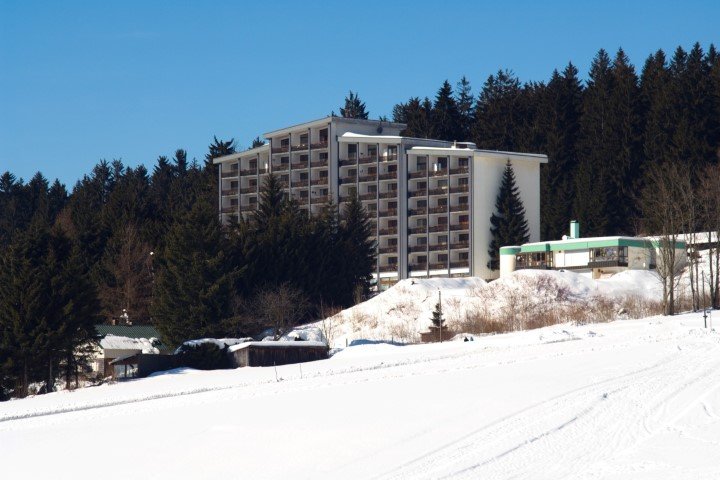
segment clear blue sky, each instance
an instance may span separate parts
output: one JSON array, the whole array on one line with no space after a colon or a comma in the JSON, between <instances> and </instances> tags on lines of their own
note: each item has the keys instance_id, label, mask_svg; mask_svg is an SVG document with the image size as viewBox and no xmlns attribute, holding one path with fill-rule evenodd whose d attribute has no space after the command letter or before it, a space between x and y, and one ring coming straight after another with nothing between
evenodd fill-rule
<instances>
[{"instance_id":1,"label":"clear blue sky","mask_svg":"<svg viewBox=\"0 0 720 480\"><path fill-rule=\"evenodd\" d=\"M394 104L413 96L433 96L446 77L453 85L463 75L468 76L476 93L488 75L502 68L512 69L522 81L546 81L553 70L573 61L585 78L590 61L600 47L614 53L621 45L639 70L647 56L659 47L671 53L679 44L688 50L696 40L706 49L710 43L720 44L720 3L716 0L672 2L668 1L555 1L517 0L513 2L407 1L301 2L126 1L121 2L0 0L0 172L7 170L27 180L38 170L51 179L58 178L70 188L99 160L119 158L131 167L143 163L150 168L159 154L170 156L179 147L200 161L214 135L224 139L233 137L245 148L256 135L291 124L321 117L338 108L349 89L359 92L372 116L389 115Z\"/></svg>"}]
</instances>

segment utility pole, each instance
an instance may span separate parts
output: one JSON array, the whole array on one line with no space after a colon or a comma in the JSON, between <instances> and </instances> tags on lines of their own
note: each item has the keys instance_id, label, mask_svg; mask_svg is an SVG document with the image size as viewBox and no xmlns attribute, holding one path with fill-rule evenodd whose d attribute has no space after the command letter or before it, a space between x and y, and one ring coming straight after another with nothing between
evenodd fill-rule
<instances>
[{"instance_id":1,"label":"utility pole","mask_svg":"<svg viewBox=\"0 0 720 480\"><path fill-rule=\"evenodd\" d=\"M440 319L439 327L439 331L440 343L442 343L442 327L443 321L442 314L441 295L441 291L439 288L439 299L438 303L441 314Z\"/></svg>"},{"instance_id":2,"label":"utility pole","mask_svg":"<svg viewBox=\"0 0 720 480\"><path fill-rule=\"evenodd\" d=\"M702 273L703 285L702 295L703 299L703 310L704 328L707 328L707 309L705 303L705 273L704 270Z\"/></svg>"}]
</instances>

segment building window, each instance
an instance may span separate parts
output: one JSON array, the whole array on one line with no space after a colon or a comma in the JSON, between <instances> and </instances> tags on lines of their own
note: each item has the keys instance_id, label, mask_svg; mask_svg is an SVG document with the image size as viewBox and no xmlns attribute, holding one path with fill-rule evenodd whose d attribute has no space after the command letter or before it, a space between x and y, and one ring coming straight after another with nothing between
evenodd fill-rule
<instances>
[{"instance_id":1,"label":"building window","mask_svg":"<svg viewBox=\"0 0 720 480\"><path fill-rule=\"evenodd\" d=\"M396 209L397 207L397 202L395 201L391 201L389 202L388 203L388 209Z\"/></svg>"},{"instance_id":2,"label":"building window","mask_svg":"<svg viewBox=\"0 0 720 480\"><path fill-rule=\"evenodd\" d=\"M306 181L308 178L308 174L307 172L303 172L301 173L300 174L300 180Z\"/></svg>"},{"instance_id":3,"label":"building window","mask_svg":"<svg viewBox=\"0 0 720 480\"><path fill-rule=\"evenodd\" d=\"M444 245L447 244L448 237L446 236L448 235L441 235L437 237L437 243L440 244Z\"/></svg>"},{"instance_id":4,"label":"building window","mask_svg":"<svg viewBox=\"0 0 720 480\"><path fill-rule=\"evenodd\" d=\"M377 209L377 207L375 203L371 203L367 205L367 208L368 212L375 212Z\"/></svg>"},{"instance_id":5,"label":"building window","mask_svg":"<svg viewBox=\"0 0 720 480\"><path fill-rule=\"evenodd\" d=\"M459 254L459 258L461 261L465 261L469 260L469 252L460 252Z\"/></svg>"},{"instance_id":6,"label":"building window","mask_svg":"<svg viewBox=\"0 0 720 480\"><path fill-rule=\"evenodd\" d=\"M427 167L427 157L421 156L422 157L417 157L417 170L420 171L426 171Z\"/></svg>"},{"instance_id":7,"label":"building window","mask_svg":"<svg viewBox=\"0 0 720 480\"><path fill-rule=\"evenodd\" d=\"M238 200L236 199L231 199L231 206L233 207L237 207L238 205Z\"/></svg>"},{"instance_id":8,"label":"building window","mask_svg":"<svg viewBox=\"0 0 720 480\"><path fill-rule=\"evenodd\" d=\"M281 182L282 182L286 185L287 185L289 181L289 177L286 173L285 175L281 175L280 178Z\"/></svg>"},{"instance_id":9,"label":"building window","mask_svg":"<svg viewBox=\"0 0 720 480\"><path fill-rule=\"evenodd\" d=\"M447 216L442 216L438 218L438 225L446 225L448 224L448 220Z\"/></svg>"},{"instance_id":10,"label":"building window","mask_svg":"<svg viewBox=\"0 0 720 480\"><path fill-rule=\"evenodd\" d=\"M469 234L459 234L458 236L458 240L461 242L468 242L469 240Z\"/></svg>"},{"instance_id":11,"label":"building window","mask_svg":"<svg viewBox=\"0 0 720 480\"><path fill-rule=\"evenodd\" d=\"M252 205L257 204L257 197L250 197L249 199L249 203Z\"/></svg>"},{"instance_id":12,"label":"building window","mask_svg":"<svg viewBox=\"0 0 720 480\"><path fill-rule=\"evenodd\" d=\"M288 147L290 142L290 139L288 138L286 138L281 140L281 147Z\"/></svg>"},{"instance_id":13,"label":"building window","mask_svg":"<svg viewBox=\"0 0 720 480\"><path fill-rule=\"evenodd\" d=\"M388 165L387 168L388 173L396 172L397 170L397 165Z\"/></svg>"},{"instance_id":14,"label":"building window","mask_svg":"<svg viewBox=\"0 0 720 480\"><path fill-rule=\"evenodd\" d=\"M441 179L443 180L438 180L437 184L438 186L438 188L447 189L448 183L447 179Z\"/></svg>"},{"instance_id":15,"label":"building window","mask_svg":"<svg viewBox=\"0 0 720 480\"><path fill-rule=\"evenodd\" d=\"M397 146L388 146L388 160L397 160Z\"/></svg>"},{"instance_id":16,"label":"building window","mask_svg":"<svg viewBox=\"0 0 720 480\"><path fill-rule=\"evenodd\" d=\"M377 145L368 145L367 148L368 156L371 157L376 157L377 155Z\"/></svg>"},{"instance_id":17,"label":"building window","mask_svg":"<svg viewBox=\"0 0 720 480\"><path fill-rule=\"evenodd\" d=\"M321 170L319 173L320 178L328 178L328 171L326 170Z\"/></svg>"},{"instance_id":18,"label":"building window","mask_svg":"<svg viewBox=\"0 0 720 480\"><path fill-rule=\"evenodd\" d=\"M462 223L468 223L469 221L469 216L467 215L460 215L459 218L459 222Z\"/></svg>"},{"instance_id":19,"label":"building window","mask_svg":"<svg viewBox=\"0 0 720 480\"><path fill-rule=\"evenodd\" d=\"M437 160L438 170L445 170L447 167L448 160L447 157L439 157Z\"/></svg>"},{"instance_id":20,"label":"building window","mask_svg":"<svg viewBox=\"0 0 720 480\"><path fill-rule=\"evenodd\" d=\"M327 143L328 139L328 131L327 129L323 129L319 131L319 139L321 143Z\"/></svg>"},{"instance_id":21,"label":"building window","mask_svg":"<svg viewBox=\"0 0 720 480\"><path fill-rule=\"evenodd\" d=\"M300 193L300 197L304 199L307 199L308 197L308 191L306 190L301 190Z\"/></svg>"},{"instance_id":22,"label":"building window","mask_svg":"<svg viewBox=\"0 0 720 480\"><path fill-rule=\"evenodd\" d=\"M377 168L375 167L368 167L367 172L368 175L375 175L377 172Z\"/></svg>"},{"instance_id":23,"label":"building window","mask_svg":"<svg viewBox=\"0 0 720 480\"><path fill-rule=\"evenodd\" d=\"M461 205L467 205L468 203L468 197L466 196L461 196L460 198L459 196L458 203Z\"/></svg>"},{"instance_id":24,"label":"building window","mask_svg":"<svg viewBox=\"0 0 720 480\"><path fill-rule=\"evenodd\" d=\"M257 187L257 180L255 179L253 179L249 181L249 187Z\"/></svg>"},{"instance_id":25,"label":"building window","mask_svg":"<svg viewBox=\"0 0 720 480\"><path fill-rule=\"evenodd\" d=\"M375 185L368 185L368 193L376 193L377 191L377 186Z\"/></svg>"},{"instance_id":26,"label":"building window","mask_svg":"<svg viewBox=\"0 0 720 480\"><path fill-rule=\"evenodd\" d=\"M388 246L392 247L396 247L398 243L397 238L389 238L387 242Z\"/></svg>"},{"instance_id":27,"label":"building window","mask_svg":"<svg viewBox=\"0 0 720 480\"><path fill-rule=\"evenodd\" d=\"M417 190L423 190L427 188L427 182L423 181L421 182L417 182L416 187L417 185Z\"/></svg>"},{"instance_id":28,"label":"building window","mask_svg":"<svg viewBox=\"0 0 720 480\"><path fill-rule=\"evenodd\" d=\"M388 227L391 228L396 228L397 226L397 220L389 220L388 223Z\"/></svg>"},{"instance_id":29,"label":"building window","mask_svg":"<svg viewBox=\"0 0 720 480\"><path fill-rule=\"evenodd\" d=\"M307 154L303 154L301 155L300 156L300 162L305 163L307 163L309 158Z\"/></svg>"},{"instance_id":30,"label":"building window","mask_svg":"<svg viewBox=\"0 0 720 480\"><path fill-rule=\"evenodd\" d=\"M237 189L239 184L240 183L236 181L232 181L234 182L231 182L231 184L230 188L233 189Z\"/></svg>"},{"instance_id":31,"label":"building window","mask_svg":"<svg viewBox=\"0 0 720 480\"><path fill-rule=\"evenodd\" d=\"M469 160L467 157L463 157L458 159L458 163L459 167L468 167L469 165Z\"/></svg>"},{"instance_id":32,"label":"building window","mask_svg":"<svg viewBox=\"0 0 720 480\"><path fill-rule=\"evenodd\" d=\"M421 265L425 265L427 262L427 256L423 255L421 255L417 257L417 264Z\"/></svg>"},{"instance_id":33,"label":"building window","mask_svg":"<svg viewBox=\"0 0 720 480\"><path fill-rule=\"evenodd\" d=\"M426 208L427 206L427 200L423 199L417 201L417 208Z\"/></svg>"},{"instance_id":34,"label":"building window","mask_svg":"<svg viewBox=\"0 0 720 480\"><path fill-rule=\"evenodd\" d=\"M416 221L416 226L419 227L425 227L427 224L427 220L424 218L418 218Z\"/></svg>"},{"instance_id":35,"label":"building window","mask_svg":"<svg viewBox=\"0 0 720 480\"><path fill-rule=\"evenodd\" d=\"M392 265L396 265L397 263L397 257L388 257L388 264Z\"/></svg>"},{"instance_id":36,"label":"building window","mask_svg":"<svg viewBox=\"0 0 720 480\"><path fill-rule=\"evenodd\" d=\"M281 158L281 162L280 160L281 165L285 165L289 164L289 158L288 156L284 156L282 157Z\"/></svg>"},{"instance_id":37,"label":"building window","mask_svg":"<svg viewBox=\"0 0 720 480\"><path fill-rule=\"evenodd\" d=\"M327 161L328 159L328 153L326 152L320 152L319 155L319 160L322 161Z\"/></svg>"},{"instance_id":38,"label":"building window","mask_svg":"<svg viewBox=\"0 0 720 480\"><path fill-rule=\"evenodd\" d=\"M303 145L307 145L308 143L308 134L303 134L301 135L300 136L300 144Z\"/></svg>"},{"instance_id":39,"label":"building window","mask_svg":"<svg viewBox=\"0 0 720 480\"><path fill-rule=\"evenodd\" d=\"M462 186L466 186L469 185L469 179L466 177L462 177L458 179L458 185Z\"/></svg>"},{"instance_id":40,"label":"building window","mask_svg":"<svg viewBox=\"0 0 720 480\"><path fill-rule=\"evenodd\" d=\"M389 184L388 185L388 191L397 191L397 183L391 183Z\"/></svg>"},{"instance_id":41,"label":"building window","mask_svg":"<svg viewBox=\"0 0 720 480\"><path fill-rule=\"evenodd\" d=\"M447 198L439 198L437 204L438 202L438 206L447 206Z\"/></svg>"},{"instance_id":42,"label":"building window","mask_svg":"<svg viewBox=\"0 0 720 480\"><path fill-rule=\"evenodd\" d=\"M249 169L252 170L257 170L257 161L255 160L253 160L249 162Z\"/></svg>"},{"instance_id":43,"label":"building window","mask_svg":"<svg viewBox=\"0 0 720 480\"><path fill-rule=\"evenodd\" d=\"M347 145L348 151L348 158L351 159L355 159L357 156L357 145L355 144L349 144Z\"/></svg>"},{"instance_id":44,"label":"building window","mask_svg":"<svg viewBox=\"0 0 720 480\"><path fill-rule=\"evenodd\" d=\"M448 257L447 254L438 254L438 262L444 263L447 262Z\"/></svg>"}]
</instances>

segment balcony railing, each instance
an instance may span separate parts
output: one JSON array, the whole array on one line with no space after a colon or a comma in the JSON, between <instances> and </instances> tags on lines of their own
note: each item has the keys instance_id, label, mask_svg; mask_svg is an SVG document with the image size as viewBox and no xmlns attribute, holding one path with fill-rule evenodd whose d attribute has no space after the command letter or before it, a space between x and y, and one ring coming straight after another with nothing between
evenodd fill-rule
<instances>
[{"instance_id":1,"label":"balcony railing","mask_svg":"<svg viewBox=\"0 0 720 480\"><path fill-rule=\"evenodd\" d=\"M423 189L419 190L410 191L408 194L409 197L413 197L426 196L427 194L427 190Z\"/></svg>"},{"instance_id":2,"label":"balcony railing","mask_svg":"<svg viewBox=\"0 0 720 480\"><path fill-rule=\"evenodd\" d=\"M292 181L292 187L307 187L308 185L308 179L302 179L300 180L296 180Z\"/></svg>"},{"instance_id":3,"label":"balcony railing","mask_svg":"<svg viewBox=\"0 0 720 480\"><path fill-rule=\"evenodd\" d=\"M222 207L221 210L222 213L236 213L238 210L238 205L231 205L233 206L226 207Z\"/></svg>"},{"instance_id":4,"label":"balcony railing","mask_svg":"<svg viewBox=\"0 0 720 480\"><path fill-rule=\"evenodd\" d=\"M377 156L360 156L358 163L361 164L375 163L379 160Z\"/></svg>"},{"instance_id":5,"label":"balcony railing","mask_svg":"<svg viewBox=\"0 0 720 480\"><path fill-rule=\"evenodd\" d=\"M329 196L325 195L321 196L313 197L311 199L311 204L315 204L326 203L329 201Z\"/></svg>"},{"instance_id":6,"label":"balcony railing","mask_svg":"<svg viewBox=\"0 0 720 480\"><path fill-rule=\"evenodd\" d=\"M444 251L448 249L448 244L446 243L443 243L439 244L433 244L429 246L429 251Z\"/></svg>"},{"instance_id":7,"label":"balcony railing","mask_svg":"<svg viewBox=\"0 0 720 480\"><path fill-rule=\"evenodd\" d=\"M389 228L382 229L378 232L380 236L385 235L396 235L397 233L397 227L387 227Z\"/></svg>"},{"instance_id":8,"label":"balcony railing","mask_svg":"<svg viewBox=\"0 0 720 480\"><path fill-rule=\"evenodd\" d=\"M413 227L408 229L409 234L423 234L427 233L427 227L425 226L420 226L416 227Z\"/></svg>"},{"instance_id":9,"label":"balcony railing","mask_svg":"<svg viewBox=\"0 0 720 480\"><path fill-rule=\"evenodd\" d=\"M243 194L247 194L256 193L257 189L257 187L255 186L250 186L252 187L242 188L240 189L240 193Z\"/></svg>"},{"instance_id":10,"label":"balcony railing","mask_svg":"<svg viewBox=\"0 0 720 480\"><path fill-rule=\"evenodd\" d=\"M224 178L228 178L237 177L238 175L239 170L237 169L232 169L229 171L224 171L221 173L221 177Z\"/></svg>"},{"instance_id":11,"label":"balcony railing","mask_svg":"<svg viewBox=\"0 0 720 480\"><path fill-rule=\"evenodd\" d=\"M379 180L392 180L397 179L397 171L392 171L394 172L389 172L382 174L379 175Z\"/></svg>"},{"instance_id":12,"label":"balcony railing","mask_svg":"<svg viewBox=\"0 0 720 480\"><path fill-rule=\"evenodd\" d=\"M469 268L469 260L461 260L463 261L451 262L449 267L454 268Z\"/></svg>"},{"instance_id":13,"label":"balcony railing","mask_svg":"<svg viewBox=\"0 0 720 480\"><path fill-rule=\"evenodd\" d=\"M424 178L426 178L427 174L427 172L425 171L415 171L417 172L413 172L409 173L408 177L411 179Z\"/></svg>"},{"instance_id":14,"label":"balcony railing","mask_svg":"<svg viewBox=\"0 0 720 480\"><path fill-rule=\"evenodd\" d=\"M442 224L438 225L429 227L428 231L431 233L443 232L448 230L448 225L446 224Z\"/></svg>"},{"instance_id":15,"label":"balcony railing","mask_svg":"<svg viewBox=\"0 0 720 480\"><path fill-rule=\"evenodd\" d=\"M242 206L241 207L241 211L244 212L250 212L256 210L256 205L244 205Z\"/></svg>"},{"instance_id":16,"label":"balcony railing","mask_svg":"<svg viewBox=\"0 0 720 480\"><path fill-rule=\"evenodd\" d=\"M320 142L312 143L310 145L312 149L324 149L328 147L328 141L326 140L322 140L322 138Z\"/></svg>"},{"instance_id":17,"label":"balcony railing","mask_svg":"<svg viewBox=\"0 0 720 480\"><path fill-rule=\"evenodd\" d=\"M369 192L371 193L367 193L359 195L359 199L362 200L372 200L376 198L376 193L374 192Z\"/></svg>"},{"instance_id":18,"label":"balcony railing","mask_svg":"<svg viewBox=\"0 0 720 480\"><path fill-rule=\"evenodd\" d=\"M295 145L291 146L291 151L303 151L308 150L308 144L298 144L300 145Z\"/></svg>"},{"instance_id":19,"label":"balcony railing","mask_svg":"<svg viewBox=\"0 0 720 480\"><path fill-rule=\"evenodd\" d=\"M354 175L347 175L349 176L340 177L339 181L341 185L342 184L355 183L356 181L356 176Z\"/></svg>"},{"instance_id":20,"label":"balcony railing","mask_svg":"<svg viewBox=\"0 0 720 480\"><path fill-rule=\"evenodd\" d=\"M469 186L467 185L459 185L457 186L452 186L450 189L450 193L459 193L468 192L469 190Z\"/></svg>"},{"instance_id":21,"label":"balcony railing","mask_svg":"<svg viewBox=\"0 0 720 480\"><path fill-rule=\"evenodd\" d=\"M450 247L454 250L459 249L468 249L469 247L469 242L458 242L454 243L451 243Z\"/></svg>"},{"instance_id":22,"label":"balcony railing","mask_svg":"<svg viewBox=\"0 0 720 480\"><path fill-rule=\"evenodd\" d=\"M327 167L327 163L328 165L327 159L320 159L322 160L313 161L309 164L312 168L323 167Z\"/></svg>"},{"instance_id":23,"label":"balcony railing","mask_svg":"<svg viewBox=\"0 0 720 480\"><path fill-rule=\"evenodd\" d=\"M409 247L409 249L408 249L410 253L424 252L427 251L427 245L416 245Z\"/></svg>"},{"instance_id":24,"label":"balcony railing","mask_svg":"<svg viewBox=\"0 0 720 480\"><path fill-rule=\"evenodd\" d=\"M378 249L378 253L383 254L387 254L396 253L399 247L395 246L386 246L384 247L379 247Z\"/></svg>"},{"instance_id":25,"label":"balcony railing","mask_svg":"<svg viewBox=\"0 0 720 480\"><path fill-rule=\"evenodd\" d=\"M469 204L461 204L459 205L454 205L450 207L450 212L467 211L469 207Z\"/></svg>"},{"instance_id":26,"label":"balcony railing","mask_svg":"<svg viewBox=\"0 0 720 480\"><path fill-rule=\"evenodd\" d=\"M257 169L246 169L248 170L244 170L240 171L240 175L243 176L247 176L254 175L257 173Z\"/></svg>"},{"instance_id":27,"label":"balcony railing","mask_svg":"<svg viewBox=\"0 0 720 480\"><path fill-rule=\"evenodd\" d=\"M273 171L276 172L285 171L289 170L290 167L288 163L283 163L285 164L281 164L273 165Z\"/></svg>"},{"instance_id":28,"label":"balcony railing","mask_svg":"<svg viewBox=\"0 0 720 480\"><path fill-rule=\"evenodd\" d=\"M448 263L446 262L442 262L444 263L431 263L429 266L430 270L438 270L447 269L448 267Z\"/></svg>"},{"instance_id":29,"label":"balcony railing","mask_svg":"<svg viewBox=\"0 0 720 480\"><path fill-rule=\"evenodd\" d=\"M398 161L397 160L397 154L392 154L394 155L389 155L381 156L380 160L384 162Z\"/></svg>"},{"instance_id":30,"label":"balcony railing","mask_svg":"<svg viewBox=\"0 0 720 480\"><path fill-rule=\"evenodd\" d=\"M427 270L427 263L414 263L409 265L410 270L414 271L421 270Z\"/></svg>"},{"instance_id":31,"label":"balcony railing","mask_svg":"<svg viewBox=\"0 0 720 480\"><path fill-rule=\"evenodd\" d=\"M287 146L274 147L270 150L273 154L280 153L284 153L289 152L289 145L285 145Z\"/></svg>"},{"instance_id":32,"label":"balcony railing","mask_svg":"<svg viewBox=\"0 0 720 480\"><path fill-rule=\"evenodd\" d=\"M429 191L429 195L445 195L449 192L448 191L447 187L441 187L437 188L431 189Z\"/></svg>"},{"instance_id":33,"label":"balcony railing","mask_svg":"<svg viewBox=\"0 0 720 480\"><path fill-rule=\"evenodd\" d=\"M222 196L234 196L238 195L238 189L236 188L233 188L229 189L223 189L222 192Z\"/></svg>"},{"instance_id":34,"label":"balcony railing","mask_svg":"<svg viewBox=\"0 0 720 480\"><path fill-rule=\"evenodd\" d=\"M439 177L446 176L447 174L447 170L443 169L440 169L436 171L434 170L430 172L429 171L429 176L432 177Z\"/></svg>"},{"instance_id":35,"label":"balcony railing","mask_svg":"<svg viewBox=\"0 0 720 480\"><path fill-rule=\"evenodd\" d=\"M452 224L450 228L451 231L466 230L470 229L469 228L469 222L461 222L463 223L456 224Z\"/></svg>"},{"instance_id":36,"label":"balcony railing","mask_svg":"<svg viewBox=\"0 0 720 480\"><path fill-rule=\"evenodd\" d=\"M308 169L308 162L295 162L291 164L291 168L294 170Z\"/></svg>"},{"instance_id":37,"label":"balcony railing","mask_svg":"<svg viewBox=\"0 0 720 480\"><path fill-rule=\"evenodd\" d=\"M382 199L396 198L397 196L397 192L395 189L394 191L382 192L380 193L379 198Z\"/></svg>"},{"instance_id":38,"label":"balcony railing","mask_svg":"<svg viewBox=\"0 0 720 480\"><path fill-rule=\"evenodd\" d=\"M356 165L356 160L354 159L342 159L340 160L339 161L339 166L341 167L348 166L352 166Z\"/></svg>"},{"instance_id":39,"label":"balcony railing","mask_svg":"<svg viewBox=\"0 0 720 480\"><path fill-rule=\"evenodd\" d=\"M417 208L415 209L409 209L408 212L409 216L427 215L427 209L425 208Z\"/></svg>"},{"instance_id":40,"label":"balcony railing","mask_svg":"<svg viewBox=\"0 0 720 480\"><path fill-rule=\"evenodd\" d=\"M311 185L313 186L318 185L327 185L328 183L328 179L327 177L323 177L325 178L314 179L311 181Z\"/></svg>"},{"instance_id":41,"label":"balcony railing","mask_svg":"<svg viewBox=\"0 0 720 480\"><path fill-rule=\"evenodd\" d=\"M386 217L397 216L397 209L387 209L389 210L379 211L378 216L381 217Z\"/></svg>"},{"instance_id":42,"label":"balcony railing","mask_svg":"<svg viewBox=\"0 0 720 480\"><path fill-rule=\"evenodd\" d=\"M398 268L397 264L393 265L382 265L379 267L379 271L382 272L395 272L399 269Z\"/></svg>"},{"instance_id":43,"label":"balcony railing","mask_svg":"<svg viewBox=\"0 0 720 480\"><path fill-rule=\"evenodd\" d=\"M464 167L453 168L449 170L451 175L464 174L468 174L469 172L469 167L466 166Z\"/></svg>"},{"instance_id":44,"label":"balcony railing","mask_svg":"<svg viewBox=\"0 0 720 480\"><path fill-rule=\"evenodd\" d=\"M376 181L376 179L377 179L375 174L367 174L369 175L364 175L359 177L358 181L361 182L367 182Z\"/></svg>"},{"instance_id":45,"label":"balcony railing","mask_svg":"<svg viewBox=\"0 0 720 480\"><path fill-rule=\"evenodd\" d=\"M447 206L443 206L445 205L441 206L438 206L429 208L429 213L431 214L446 213L447 211Z\"/></svg>"}]
</instances>

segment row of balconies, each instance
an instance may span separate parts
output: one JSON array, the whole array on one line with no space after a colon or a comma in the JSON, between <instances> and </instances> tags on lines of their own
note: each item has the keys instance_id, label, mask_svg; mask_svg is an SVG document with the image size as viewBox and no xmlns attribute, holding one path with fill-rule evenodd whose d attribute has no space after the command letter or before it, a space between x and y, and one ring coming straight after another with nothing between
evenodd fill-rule
<instances>
[{"instance_id":1,"label":"row of balconies","mask_svg":"<svg viewBox=\"0 0 720 480\"><path fill-rule=\"evenodd\" d=\"M431 189L426 189L412 190L408 192L408 196L411 197L428 196L453 194L460 193L464 193L469 191L469 185L456 185L458 186L442 187Z\"/></svg>"},{"instance_id":2,"label":"row of balconies","mask_svg":"<svg viewBox=\"0 0 720 480\"><path fill-rule=\"evenodd\" d=\"M446 205L431 207L429 209L425 207L420 207L412 209L408 209L408 216L415 216L431 214L447 213L448 209ZM469 204L461 204L457 205L451 205L449 211L452 212L458 212L467 211L469 208Z\"/></svg>"},{"instance_id":3,"label":"row of balconies","mask_svg":"<svg viewBox=\"0 0 720 480\"><path fill-rule=\"evenodd\" d=\"M448 268L448 263L430 263L429 265L426 263L412 263L408 266L411 271L424 270L444 270ZM450 262L450 268L469 268L469 260L464 260L462 261Z\"/></svg>"},{"instance_id":4,"label":"row of balconies","mask_svg":"<svg viewBox=\"0 0 720 480\"><path fill-rule=\"evenodd\" d=\"M408 178L415 179L419 178L434 177L443 177L448 175L448 170L446 169L442 169L435 171L420 170L414 171L408 173ZM449 175L461 175L469 173L469 167L459 167L457 168L451 168L449 171Z\"/></svg>"},{"instance_id":5,"label":"row of balconies","mask_svg":"<svg viewBox=\"0 0 720 480\"><path fill-rule=\"evenodd\" d=\"M408 248L408 251L412 253L430 251L435 251L456 250L469 249L469 242L458 242L456 243L445 243L425 245L415 245Z\"/></svg>"},{"instance_id":6,"label":"row of balconies","mask_svg":"<svg viewBox=\"0 0 720 480\"><path fill-rule=\"evenodd\" d=\"M397 172L395 171L393 172L389 172L378 175L372 173L360 176L359 178L354 174L343 176L339 179L340 184L348 184L357 182L361 183L366 182L373 182L379 180L392 180L397 179Z\"/></svg>"},{"instance_id":7,"label":"row of balconies","mask_svg":"<svg viewBox=\"0 0 720 480\"><path fill-rule=\"evenodd\" d=\"M319 142L307 144L290 145L286 145L277 147L273 147L271 150L272 154L286 153L292 151L306 151L310 148L311 149L324 149L328 147L327 139Z\"/></svg>"},{"instance_id":8,"label":"row of balconies","mask_svg":"<svg viewBox=\"0 0 720 480\"><path fill-rule=\"evenodd\" d=\"M431 233L444 232L449 230L452 231L460 231L469 229L469 222L461 222L456 224L444 225L437 225L428 227L426 226L420 226L412 227L408 228L408 234L420 234Z\"/></svg>"},{"instance_id":9,"label":"row of balconies","mask_svg":"<svg viewBox=\"0 0 720 480\"><path fill-rule=\"evenodd\" d=\"M381 162L392 162L397 160L397 155L377 156L378 155L365 156L362 155L358 156L351 156L348 158L339 160L339 167L358 165L374 163Z\"/></svg>"}]
</instances>

